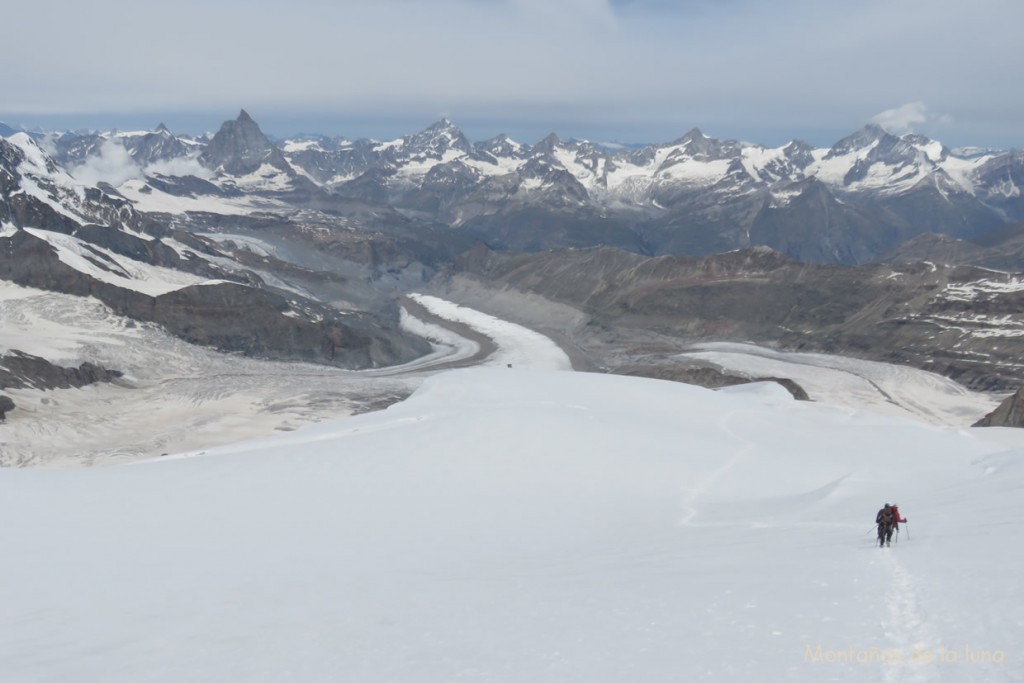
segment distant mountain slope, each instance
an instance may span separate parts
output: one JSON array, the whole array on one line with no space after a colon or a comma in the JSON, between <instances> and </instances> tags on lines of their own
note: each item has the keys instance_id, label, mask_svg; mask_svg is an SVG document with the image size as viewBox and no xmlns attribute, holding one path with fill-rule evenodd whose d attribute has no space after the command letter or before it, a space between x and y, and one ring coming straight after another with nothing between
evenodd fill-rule
<instances>
[{"instance_id":1,"label":"distant mountain slope","mask_svg":"<svg viewBox=\"0 0 1024 683\"><path fill-rule=\"evenodd\" d=\"M924 261L955 265L969 265L1009 272L1024 270L1024 222L1015 222L970 239L958 239L945 235L929 233L915 237L879 258L878 262L897 263L907 263Z\"/></svg>"},{"instance_id":2,"label":"distant mountain slope","mask_svg":"<svg viewBox=\"0 0 1024 683\"><path fill-rule=\"evenodd\" d=\"M1015 225L1024 218L1019 200L1024 156L1016 152L953 150L919 135L895 136L872 124L823 149L796 140L778 148L711 137L696 129L669 143L622 149L550 135L530 146L502 136L474 144L448 119L392 141L313 138L274 143L245 110L207 139L175 136L163 125L154 131L69 134L36 142L23 133L2 141L0 237L8 245L5 278L99 297L123 313L158 321L190 339L256 353L369 365L410 358L424 347L387 331L396 321L393 295L417 288L475 244L484 245L460 258L454 272L493 286L533 290L607 320L670 330L675 335L757 341L906 362L938 370L976 386L1006 388L1018 380L1019 284L1011 273L1024 270L1024 240ZM250 320L274 331L266 339L253 337L231 307L258 303L263 312ZM349 329L373 354L339 345L334 324ZM190 306L207 317L195 333L178 309ZM858 268L824 268L824 264L875 263ZM503 269L522 263L518 274Z\"/></svg>"},{"instance_id":3,"label":"distant mountain slope","mask_svg":"<svg viewBox=\"0 0 1024 683\"><path fill-rule=\"evenodd\" d=\"M752 341L792 350L818 351L910 365L937 372L978 390L1015 390L1024 380L1019 360L1024 351L1024 276L970 267L929 264L844 266L799 263L763 246L699 259L667 256L651 258L609 248L553 251L542 254L504 254L480 246L460 257L450 269L440 274L433 283L440 291L472 305L487 298L486 292L501 292L506 300L518 291L524 311L530 309L529 296L538 295L586 314L589 322L568 332L582 347L622 336L621 345L643 347L644 341L629 342L630 335L642 331L666 335L677 347L700 340ZM504 309L514 318L514 304Z\"/></svg>"},{"instance_id":4,"label":"distant mountain slope","mask_svg":"<svg viewBox=\"0 0 1024 683\"><path fill-rule=\"evenodd\" d=\"M796 140L778 147L713 138L696 129L671 142L617 150L587 141L566 141L553 134L530 146L502 136L474 143L446 118L419 132L388 141L311 138L272 143L244 110L209 139L174 138L164 126L151 133L66 135L54 140L59 161L83 165L115 140L146 172L118 182L118 191L145 210L175 214L198 210L237 216L269 211L281 214L308 209L331 211L352 202L370 203L425 225L443 225L502 249L541 251L557 247L609 245L649 255L676 254L699 256L762 244L799 260L826 263L867 263L920 234L939 233L958 239L975 239L1009 222L1024 220L1024 153L952 149L918 134L895 136L873 123L823 149ZM202 181L182 179L188 172L167 162L173 156L202 163Z\"/></svg>"},{"instance_id":5,"label":"distant mountain slope","mask_svg":"<svg viewBox=\"0 0 1024 683\"><path fill-rule=\"evenodd\" d=\"M700 255L761 244L805 261L851 263L867 261L921 232L942 232L964 238L982 234L1021 214L1017 206L1004 200L1016 186L1002 176L1024 167L1012 153L959 156L939 143L917 135L893 136L873 124L823 150L796 141L779 148L713 139L695 129L672 143L614 152L587 142L565 142L553 134L531 148L502 138L470 146L455 125L445 119L419 134L388 143L338 144L335 151L317 153L317 145L305 146L291 158L298 167L308 163L320 179L342 193L425 213L441 221L462 226L496 247L514 249L606 244L638 251ZM586 223L590 231L543 230L529 215L545 215L544 225ZM350 153L337 156L342 146Z\"/></svg>"},{"instance_id":6,"label":"distant mountain slope","mask_svg":"<svg viewBox=\"0 0 1024 683\"><path fill-rule=\"evenodd\" d=\"M243 109L236 120L224 122L219 130L210 140L200 157L201 162L215 171L232 175L243 176L257 172L265 166L291 176L295 175L281 151L270 142L247 112Z\"/></svg>"},{"instance_id":7,"label":"distant mountain slope","mask_svg":"<svg viewBox=\"0 0 1024 683\"><path fill-rule=\"evenodd\" d=\"M83 187L52 161L38 144L23 133L0 141L0 277L18 284L84 296L94 296L119 314L158 323L187 340L255 355L319 361L352 368L372 367L407 361L430 350L426 343L397 331L397 310L391 310L391 319L354 311L343 313L293 289L280 289L234 258L213 241L183 230L176 230L141 213L125 198L98 188Z\"/></svg>"}]
</instances>

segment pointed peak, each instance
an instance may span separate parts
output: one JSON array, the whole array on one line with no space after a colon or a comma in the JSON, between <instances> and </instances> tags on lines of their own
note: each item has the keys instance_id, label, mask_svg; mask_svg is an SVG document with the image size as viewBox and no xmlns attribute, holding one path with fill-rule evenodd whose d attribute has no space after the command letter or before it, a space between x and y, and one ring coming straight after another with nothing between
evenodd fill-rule
<instances>
[{"instance_id":1,"label":"pointed peak","mask_svg":"<svg viewBox=\"0 0 1024 683\"><path fill-rule=\"evenodd\" d=\"M712 139L707 136L698 128L694 127L681 137L670 143L673 145L683 145L697 141L710 140Z\"/></svg>"},{"instance_id":2,"label":"pointed peak","mask_svg":"<svg viewBox=\"0 0 1024 683\"><path fill-rule=\"evenodd\" d=\"M432 124L425 129L424 132L458 131L458 127L449 119L447 117L443 117Z\"/></svg>"},{"instance_id":3,"label":"pointed peak","mask_svg":"<svg viewBox=\"0 0 1024 683\"><path fill-rule=\"evenodd\" d=\"M889 137L897 138L898 136L891 133L880 125L874 122L868 122L861 130L854 134L858 139L873 141Z\"/></svg>"},{"instance_id":4,"label":"pointed peak","mask_svg":"<svg viewBox=\"0 0 1024 683\"><path fill-rule=\"evenodd\" d=\"M491 147L506 144L519 145L505 133L501 133L496 136L481 142L479 144L486 147Z\"/></svg>"},{"instance_id":5,"label":"pointed peak","mask_svg":"<svg viewBox=\"0 0 1024 683\"><path fill-rule=\"evenodd\" d=\"M501 134L482 142L476 144L477 148L486 152L497 155L505 155L518 156L523 152L528 150L528 147L514 140L504 133Z\"/></svg>"},{"instance_id":6,"label":"pointed peak","mask_svg":"<svg viewBox=\"0 0 1024 683\"><path fill-rule=\"evenodd\" d=\"M162 121L155 130L156 133L171 134L171 132L167 126Z\"/></svg>"},{"instance_id":7,"label":"pointed peak","mask_svg":"<svg viewBox=\"0 0 1024 683\"><path fill-rule=\"evenodd\" d=\"M247 113L245 109L243 108L238 116L236 120L240 122L254 122L251 116Z\"/></svg>"},{"instance_id":8,"label":"pointed peak","mask_svg":"<svg viewBox=\"0 0 1024 683\"><path fill-rule=\"evenodd\" d=\"M786 158L798 162L810 163L813 159L813 155L814 147L805 141L798 139L794 139L785 145L782 150Z\"/></svg>"},{"instance_id":9,"label":"pointed peak","mask_svg":"<svg viewBox=\"0 0 1024 683\"><path fill-rule=\"evenodd\" d=\"M879 124L872 122L867 124L859 130L845 137L837 142L830 148L829 155L831 157L848 153L854 150L861 149L874 145L885 138L890 136Z\"/></svg>"},{"instance_id":10,"label":"pointed peak","mask_svg":"<svg viewBox=\"0 0 1024 683\"><path fill-rule=\"evenodd\" d=\"M907 133L899 137L903 140L912 144L919 145L926 145L936 141L925 135L917 133Z\"/></svg>"},{"instance_id":11,"label":"pointed peak","mask_svg":"<svg viewBox=\"0 0 1024 683\"><path fill-rule=\"evenodd\" d=\"M864 138L875 140L882 140L888 138L897 140L902 139L903 135L898 132L893 132L876 123L872 122L864 126L859 133Z\"/></svg>"},{"instance_id":12,"label":"pointed peak","mask_svg":"<svg viewBox=\"0 0 1024 683\"><path fill-rule=\"evenodd\" d=\"M550 153L554 151L555 147L561 144L561 140L556 133L552 132L535 145L532 150L533 153Z\"/></svg>"},{"instance_id":13,"label":"pointed peak","mask_svg":"<svg viewBox=\"0 0 1024 683\"><path fill-rule=\"evenodd\" d=\"M462 132L449 119L445 118L436 122L422 131L401 138L402 154L425 154L432 158L440 158L450 150L457 150L467 153L471 152L473 148Z\"/></svg>"}]
</instances>

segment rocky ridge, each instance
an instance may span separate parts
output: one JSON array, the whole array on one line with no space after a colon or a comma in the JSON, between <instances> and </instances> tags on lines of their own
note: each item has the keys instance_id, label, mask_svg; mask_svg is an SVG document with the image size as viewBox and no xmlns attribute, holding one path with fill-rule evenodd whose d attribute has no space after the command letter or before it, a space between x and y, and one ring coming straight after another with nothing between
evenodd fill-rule
<instances>
[{"instance_id":1,"label":"rocky ridge","mask_svg":"<svg viewBox=\"0 0 1024 683\"><path fill-rule=\"evenodd\" d=\"M164 325L188 339L246 353L345 364L378 364L410 357L424 348L390 331L396 321L392 295L421 287L440 270L433 287L497 289L545 297L587 317L587 344L621 335L675 345L683 340L739 340L907 363L952 376L975 388L1005 390L1020 383L1020 281L1012 272L1024 269L1017 203L1024 157L1015 152L962 152L917 135L895 136L872 124L825 149L794 141L778 148L712 138L695 128L673 142L623 150L551 135L531 146L501 136L474 144L445 119L418 133L387 142L322 138L272 142L244 110L209 139L176 138L163 126L151 133L98 135L125 147L142 173L118 185L82 186L27 136L11 138L0 174L0 242L18 257L0 264L9 280L99 297L118 312ZM73 159L91 144L85 135L52 139L58 159ZM196 174L144 165L175 148L188 150L178 166ZM245 321L232 314L240 305L261 311ZM245 327L255 322L272 332L269 342ZM141 272L138 263L163 270Z\"/></svg>"},{"instance_id":2,"label":"rocky ridge","mask_svg":"<svg viewBox=\"0 0 1024 683\"><path fill-rule=\"evenodd\" d=\"M79 185L28 136L20 134L0 141L0 277L20 285L98 298L120 315L158 323L187 340L226 350L270 357L323 362L350 368L373 367L408 361L430 349L424 341L404 334L397 329L397 307L371 312L342 312L285 285L264 270L264 277L232 257L214 241L151 218L119 194ZM256 260L265 267L270 259Z\"/></svg>"},{"instance_id":3,"label":"rocky ridge","mask_svg":"<svg viewBox=\"0 0 1024 683\"><path fill-rule=\"evenodd\" d=\"M1003 401L996 409L972 426L979 427L1005 427L1024 428L1024 387Z\"/></svg>"},{"instance_id":4,"label":"rocky ridge","mask_svg":"<svg viewBox=\"0 0 1024 683\"><path fill-rule=\"evenodd\" d=\"M844 266L800 263L764 247L700 258L669 256L650 258L610 248L554 251L541 254L507 254L478 245L437 277L432 285L443 295L488 309L491 292L502 292L505 299L536 296L567 308L563 317L584 320L563 331L582 347L591 349L603 367L633 364L638 357L668 359L693 342L708 340L750 342L786 349L830 353L913 366L937 372L978 390L1009 391L1024 383L1024 367L1018 360L1024 353L1024 282L1019 275L969 267L928 264ZM508 303L501 313L514 315L514 306ZM634 349L621 355L614 349Z\"/></svg>"},{"instance_id":5,"label":"rocky ridge","mask_svg":"<svg viewBox=\"0 0 1024 683\"><path fill-rule=\"evenodd\" d=\"M566 141L553 134L531 146L501 136L473 144L450 120L441 120L420 132L389 141L313 138L271 143L244 109L237 119L225 122L213 139L187 141L213 177L204 188L193 182L193 197L234 192L274 199L280 213L299 208L324 208L359 201L396 211L420 224L447 226L501 249L539 251L552 248L612 245L646 255L674 254L700 256L762 244L802 261L851 264L871 261L917 235L936 232L958 239L976 239L1012 221L1024 220L1024 154L1017 152L967 153L915 134L895 136L873 123L824 149L797 140L776 148L733 140L719 140L694 129L672 142L616 151L588 141ZM78 143L73 137L56 140L57 149L72 149ZM145 186L152 192L163 192L166 178Z\"/></svg>"}]
</instances>

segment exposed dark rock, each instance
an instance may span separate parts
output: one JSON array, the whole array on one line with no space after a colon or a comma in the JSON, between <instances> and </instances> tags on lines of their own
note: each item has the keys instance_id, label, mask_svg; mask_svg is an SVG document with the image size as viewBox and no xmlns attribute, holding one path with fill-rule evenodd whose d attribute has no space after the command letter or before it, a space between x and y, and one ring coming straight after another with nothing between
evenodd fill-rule
<instances>
[{"instance_id":1,"label":"exposed dark rock","mask_svg":"<svg viewBox=\"0 0 1024 683\"><path fill-rule=\"evenodd\" d=\"M946 264L961 264L974 263L985 258L987 250L974 243L937 233L926 233L910 239L877 259L877 263L902 264L924 262L930 262Z\"/></svg>"},{"instance_id":2,"label":"exposed dark rock","mask_svg":"<svg viewBox=\"0 0 1024 683\"><path fill-rule=\"evenodd\" d=\"M189 152L189 148L173 134L162 122L154 132L126 138L124 144L126 149L135 161L143 167L154 162L162 161L185 157Z\"/></svg>"},{"instance_id":3,"label":"exposed dark rock","mask_svg":"<svg viewBox=\"0 0 1024 683\"><path fill-rule=\"evenodd\" d=\"M459 233L470 236L496 249L529 252L545 251L555 248L585 248L597 243L609 245L635 252L642 252L645 248L644 238L634 230L629 222L613 217L602 216L599 212L586 208L582 208L562 211L547 209L540 206L527 206L513 210L494 214L483 215L468 221L460 227Z\"/></svg>"},{"instance_id":4,"label":"exposed dark rock","mask_svg":"<svg viewBox=\"0 0 1024 683\"><path fill-rule=\"evenodd\" d=\"M193 197L198 195L217 196L240 196L242 192L234 188L219 186L195 176L178 176L170 177L158 176L148 178L147 182L148 186L174 196L185 197Z\"/></svg>"},{"instance_id":5,"label":"exposed dark rock","mask_svg":"<svg viewBox=\"0 0 1024 683\"><path fill-rule=\"evenodd\" d=\"M371 316L359 313L344 314L309 301L298 303L268 291L231 283L221 283L183 288L154 298L133 298L125 301L126 308L123 312L134 318L156 322L172 333L191 342L255 356L326 363L348 368L380 367L408 361L429 352L429 345L421 339L408 336L383 326Z\"/></svg>"},{"instance_id":6,"label":"exposed dark rock","mask_svg":"<svg viewBox=\"0 0 1024 683\"><path fill-rule=\"evenodd\" d=\"M393 142L320 138L278 149L243 109L236 120L226 122L211 140L182 141L163 126L146 135L70 134L57 139L58 161L78 163L115 138L143 165L154 159L184 158L203 148L201 162L228 175L246 175L266 164L289 176L291 188L253 190L306 209L329 203L315 188L385 205L422 220L462 226L473 220L474 235L499 248L536 250L611 245L645 254L680 254L699 256L764 244L801 261L854 264L870 261L921 233L943 233L957 239L975 239L1024 214L1024 152L989 152L982 160L961 150L958 158L979 160L967 179L955 179L941 166L955 153L920 135L895 136L873 123L839 141L825 155L826 160L846 157L851 165L841 180L819 172L820 152L796 140L777 151L733 140L718 140L695 129L673 142L617 151L585 141L563 140L553 134L533 146L513 143L504 136L474 145L447 119ZM242 190L225 183L159 178L149 186L183 196L215 195ZM609 185L611 174L631 163L644 166L641 176L615 188ZM1005 269L1024 270L1024 252L1002 258ZM537 215L551 222L550 232L533 226ZM694 165L713 164L712 172L688 171ZM483 173L476 161L494 165Z\"/></svg>"},{"instance_id":7,"label":"exposed dark rock","mask_svg":"<svg viewBox=\"0 0 1024 683\"><path fill-rule=\"evenodd\" d=\"M823 183L813 178L794 184L793 190L800 193L781 207L767 206L753 221L750 233L750 243L768 246L797 260L815 263L861 263L901 241L905 227L894 229L893 220L879 221L877 216L846 203L840 202Z\"/></svg>"},{"instance_id":8,"label":"exposed dark rock","mask_svg":"<svg viewBox=\"0 0 1024 683\"><path fill-rule=\"evenodd\" d=\"M22 230L9 237L0 239L0 277L25 286L97 298L118 314L142 321L154 322L190 342L212 346L222 350L269 358L323 362L348 368L367 368L406 362L429 352L429 345L424 341L397 331L396 320L384 321L373 315L358 313L344 314L330 307L296 297L289 299L270 291L243 284L227 282L187 287L155 297L94 279L62 262L49 244Z\"/></svg>"},{"instance_id":9,"label":"exposed dark rock","mask_svg":"<svg viewBox=\"0 0 1024 683\"><path fill-rule=\"evenodd\" d=\"M0 357L0 389L7 388L62 389L80 387L99 382L109 382L123 375L120 371L107 369L89 362L83 363L76 368L57 366L42 358L18 351L11 351Z\"/></svg>"},{"instance_id":10,"label":"exposed dark rock","mask_svg":"<svg viewBox=\"0 0 1024 683\"><path fill-rule=\"evenodd\" d=\"M730 373L716 367L688 364L657 364L641 365L620 366L609 370L613 374L662 379L701 386L712 389L758 382L774 382L784 387L796 400L809 401L810 397L798 383L788 378L766 377L749 377Z\"/></svg>"},{"instance_id":11,"label":"exposed dark rock","mask_svg":"<svg viewBox=\"0 0 1024 683\"><path fill-rule=\"evenodd\" d=\"M753 381L772 381L777 383L784 387L796 400L810 401L811 399L801 385L789 378L764 377Z\"/></svg>"},{"instance_id":12,"label":"exposed dark rock","mask_svg":"<svg viewBox=\"0 0 1024 683\"><path fill-rule=\"evenodd\" d=\"M200 157L200 161L211 169L238 176L250 174L267 164L291 176L296 175L282 153L263 133L255 122L243 108L236 120L224 122L219 130L210 141Z\"/></svg>"},{"instance_id":13,"label":"exposed dark rock","mask_svg":"<svg viewBox=\"0 0 1024 683\"><path fill-rule=\"evenodd\" d=\"M1024 193L1018 189L1024 187L1024 150L1016 150L1011 152L997 155L986 163L978 170L976 182L978 189L978 193L985 202L999 209L1016 220L1024 220Z\"/></svg>"},{"instance_id":14,"label":"exposed dark rock","mask_svg":"<svg viewBox=\"0 0 1024 683\"><path fill-rule=\"evenodd\" d=\"M1022 388L1006 399L992 412L973 425L977 427L1009 427L1024 428L1024 388Z\"/></svg>"},{"instance_id":15,"label":"exposed dark rock","mask_svg":"<svg viewBox=\"0 0 1024 683\"><path fill-rule=\"evenodd\" d=\"M799 263L763 247L697 259L667 256L648 258L609 248L570 250L533 254L503 254L478 245L435 279L440 288L448 276L468 276L482 288L530 292L588 314L595 326L649 331L684 340L753 342L787 350L829 353L912 366L940 373L978 391L1004 391L1024 381L1019 359L1024 353L1024 341L1017 332L1024 323L1024 296L1014 275L973 268L921 264L846 266Z\"/></svg>"},{"instance_id":16,"label":"exposed dark rock","mask_svg":"<svg viewBox=\"0 0 1024 683\"><path fill-rule=\"evenodd\" d=\"M6 413L14 409L15 405L14 401L9 397L4 395L0 395L0 422L6 421Z\"/></svg>"}]
</instances>

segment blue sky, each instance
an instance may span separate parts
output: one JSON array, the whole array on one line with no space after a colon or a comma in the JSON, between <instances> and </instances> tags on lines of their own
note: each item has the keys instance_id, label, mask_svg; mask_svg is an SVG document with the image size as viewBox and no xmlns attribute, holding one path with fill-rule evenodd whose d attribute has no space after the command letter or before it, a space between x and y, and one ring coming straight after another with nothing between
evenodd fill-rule
<instances>
[{"instance_id":1,"label":"blue sky","mask_svg":"<svg viewBox=\"0 0 1024 683\"><path fill-rule=\"evenodd\" d=\"M1024 24L1024 4L1014 0L859 0L853 3L828 0L333 0L177 2L40 0L4 9L5 24L24 28L5 35L5 49L16 65L5 74L0 120L28 126L150 128L162 121L181 133L212 130L244 106L271 134L317 133L386 138L417 130L446 115L477 140L504 132L529 143L554 130L564 137L634 142L669 141L695 126L712 135L776 144L795 138L826 145L877 117L893 130L922 132L954 145L1024 146L1024 56L1017 33Z\"/></svg>"}]
</instances>

